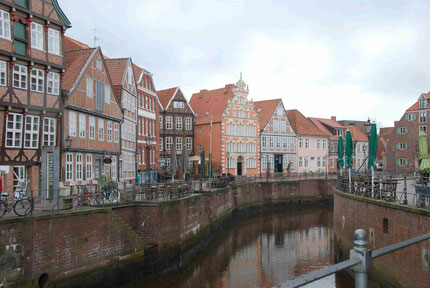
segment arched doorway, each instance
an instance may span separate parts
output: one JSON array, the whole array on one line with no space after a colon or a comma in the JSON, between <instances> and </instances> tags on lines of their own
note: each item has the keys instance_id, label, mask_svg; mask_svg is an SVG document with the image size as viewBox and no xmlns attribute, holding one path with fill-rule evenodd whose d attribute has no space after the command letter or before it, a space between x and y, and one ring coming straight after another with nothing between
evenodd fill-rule
<instances>
[{"instance_id":1,"label":"arched doorway","mask_svg":"<svg viewBox=\"0 0 430 288\"><path fill-rule=\"evenodd\" d=\"M237 165L236 174L240 176L241 175L243 174L243 157L241 156L240 155L237 159Z\"/></svg>"}]
</instances>

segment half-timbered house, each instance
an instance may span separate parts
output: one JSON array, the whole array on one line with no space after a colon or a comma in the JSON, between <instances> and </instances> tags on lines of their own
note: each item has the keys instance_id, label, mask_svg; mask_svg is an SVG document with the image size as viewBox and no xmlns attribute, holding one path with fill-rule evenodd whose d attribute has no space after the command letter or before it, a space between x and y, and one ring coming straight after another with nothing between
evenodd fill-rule
<instances>
[{"instance_id":1,"label":"half-timbered house","mask_svg":"<svg viewBox=\"0 0 430 288\"><path fill-rule=\"evenodd\" d=\"M118 179L118 161L120 154L120 126L123 116L120 103L113 91L112 84L101 49L97 48L82 49L65 52L66 62L66 72L63 84L64 94L64 125L62 141L62 178L65 185L85 184L104 175L114 180Z\"/></svg>"},{"instance_id":2,"label":"half-timbered house","mask_svg":"<svg viewBox=\"0 0 430 288\"><path fill-rule=\"evenodd\" d=\"M41 156L48 148L60 155L58 146L61 124L61 84L65 66L63 43L64 33L70 23L56 0L9 0L0 2L0 119L0 173L3 178L4 190L12 190L21 181L29 181L29 188L40 191L43 172L41 167L46 164L46 158ZM58 177L49 181L58 183Z\"/></svg>"}]
</instances>

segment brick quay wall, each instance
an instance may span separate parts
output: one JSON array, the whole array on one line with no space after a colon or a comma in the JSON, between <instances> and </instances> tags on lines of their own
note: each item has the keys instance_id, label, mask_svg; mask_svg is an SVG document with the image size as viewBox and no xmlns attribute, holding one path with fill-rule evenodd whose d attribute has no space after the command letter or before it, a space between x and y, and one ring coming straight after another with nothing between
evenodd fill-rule
<instances>
[{"instance_id":1,"label":"brick quay wall","mask_svg":"<svg viewBox=\"0 0 430 288\"><path fill-rule=\"evenodd\" d=\"M403 206L369 198L365 198L341 192L334 189L334 219L336 260L341 261L349 258L349 252L353 245L355 230L361 228L367 232L369 249L378 249L399 242L428 233L430 229L430 211L407 206ZM429 287L430 279L429 267L430 259L430 241L425 241L375 259L372 263L371 278L383 287Z\"/></svg>"},{"instance_id":2,"label":"brick quay wall","mask_svg":"<svg viewBox=\"0 0 430 288\"><path fill-rule=\"evenodd\" d=\"M186 198L161 202L141 202L117 207L61 212L57 214L20 218L12 218L0 220L0 287L37 287L49 281L52 287L116 287L122 283L153 273L166 273L172 270L184 268L194 255L208 245L221 234L230 223L247 218L255 214L273 211L284 211L290 207L304 207L320 202L332 201L335 180L313 180L251 183L226 188L211 192L204 192Z\"/></svg>"}]
</instances>

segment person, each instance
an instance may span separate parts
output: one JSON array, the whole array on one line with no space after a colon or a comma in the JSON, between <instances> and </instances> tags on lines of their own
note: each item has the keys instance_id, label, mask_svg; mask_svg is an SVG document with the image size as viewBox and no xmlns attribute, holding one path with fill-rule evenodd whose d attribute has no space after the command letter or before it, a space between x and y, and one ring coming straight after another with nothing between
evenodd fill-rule
<instances>
[{"instance_id":1,"label":"person","mask_svg":"<svg viewBox=\"0 0 430 288\"><path fill-rule=\"evenodd\" d=\"M102 175L99 180L100 188L102 189L107 185L108 181L108 179L106 175L104 174L106 173L102 173Z\"/></svg>"}]
</instances>

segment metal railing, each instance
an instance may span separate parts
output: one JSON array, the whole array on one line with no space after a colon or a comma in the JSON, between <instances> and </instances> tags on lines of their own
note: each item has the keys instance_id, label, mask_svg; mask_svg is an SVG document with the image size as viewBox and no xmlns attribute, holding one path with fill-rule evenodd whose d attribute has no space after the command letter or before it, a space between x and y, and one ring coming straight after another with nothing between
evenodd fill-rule
<instances>
[{"instance_id":1,"label":"metal railing","mask_svg":"<svg viewBox=\"0 0 430 288\"><path fill-rule=\"evenodd\" d=\"M409 246L425 241L430 239L430 233L429 233L394 244L375 250L369 250L367 244L368 244L366 232L362 229L357 229L354 233L355 240L353 249L350 250L350 259L307 274L287 282L287 283L281 287L290 288L300 287L325 277L352 267L354 274L356 288L368 288L368 272L370 271L372 263L372 259L385 255Z\"/></svg>"}]
</instances>

